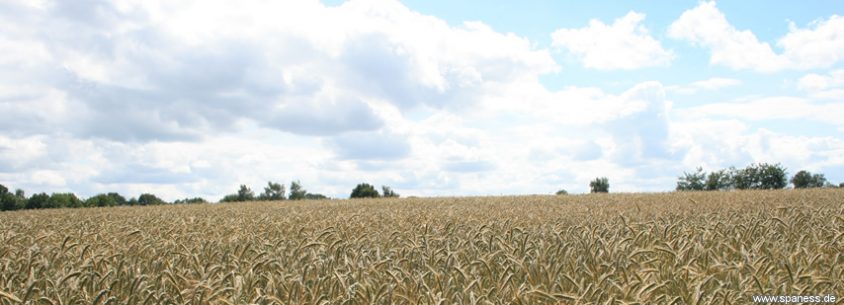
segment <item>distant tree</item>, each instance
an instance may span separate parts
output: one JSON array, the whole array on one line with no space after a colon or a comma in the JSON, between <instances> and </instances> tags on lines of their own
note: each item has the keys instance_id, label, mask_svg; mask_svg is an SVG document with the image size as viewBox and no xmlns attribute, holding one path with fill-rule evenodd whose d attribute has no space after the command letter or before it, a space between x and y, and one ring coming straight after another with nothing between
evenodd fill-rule
<instances>
[{"instance_id":1,"label":"distant tree","mask_svg":"<svg viewBox=\"0 0 844 305\"><path fill-rule=\"evenodd\" d=\"M139 205L139 201L138 198L132 197L127 201L127 205L131 206L135 206Z\"/></svg>"},{"instance_id":2,"label":"distant tree","mask_svg":"<svg viewBox=\"0 0 844 305\"><path fill-rule=\"evenodd\" d=\"M840 183L839 183L838 187L840 188L844 188L844 182Z\"/></svg>"},{"instance_id":3,"label":"distant tree","mask_svg":"<svg viewBox=\"0 0 844 305\"><path fill-rule=\"evenodd\" d=\"M787 170L778 163L774 164L760 163L762 164L755 164L757 173L759 176L758 180L760 189L781 189L788 185Z\"/></svg>"},{"instance_id":4,"label":"distant tree","mask_svg":"<svg viewBox=\"0 0 844 305\"><path fill-rule=\"evenodd\" d=\"M18 200L26 200L26 198L24 190L20 189L16 189L15 194L14 196L17 197Z\"/></svg>"},{"instance_id":5,"label":"distant tree","mask_svg":"<svg viewBox=\"0 0 844 305\"><path fill-rule=\"evenodd\" d=\"M268 182L268 186L264 188L264 192L259 196L259 200L285 200L285 186L278 183Z\"/></svg>"},{"instance_id":6,"label":"distant tree","mask_svg":"<svg viewBox=\"0 0 844 305\"><path fill-rule=\"evenodd\" d=\"M71 193L54 193L50 195L48 203L49 206L59 208L76 208L84 206L83 201L78 198L75 194Z\"/></svg>"},{"instance_id":7,"label":"distant tree","mask_svg":"<svg viewBox=\"0 0 844 305\"><path fill-rule=\"evenodd\" d=\"M200 197L197 197L193 198L189 198L181 199L174 201L174 204L199 204L206 203L208 202L204 199Z\"/></svg>"},{"instance_id":8,"label":"distant tree","mask_svg":"<svg viewBox=\"0 0 844 305\"><path fill-rule=\"evenodd\" d=\"M805 170L801 170L795 174L792 178L790 182L794 185L795 188L817 188L824 187L827 181L823 174L813 174Z\"/></svg>"},{"instance_id":9,"label":"distant tree","mask_svg":"<svg viewBox=\"0 0 844 305\"><path fill-rule=\"evenodd\" d=\"M225 195L220 201L221 203L234 202L239 202L241 201L238 195L236 194L227 194L229 195Z\"/></svg>"},{"instance_id":10,"label":"distant tree","mask_svg":"<svg viewBox=\"0 0 844 305\"><path fill-rule=\"evenodd\" d=\"M728 170L721 169L723 170L714 171L709 174L706 180L705 184L704 189L709 191L722 190L728 190L733 187L733 183L731 174L733 171L732 169Z\"/></svg>"},{"instance_id":11,"label":"distant tree","mask_svg":"<svg viewBox=\"0 0 844 305\"><path fill-rule=\"evenodd\" d=\"M350 198L376 198L380 196L377 190L371 185L367 183L361 183L356 186L351 193Z\"/></svg>"},{"instance_id":12,"label":"distant tree","mask_svg":"<svg viewBox=\"0 0 844 305\"><path fill-rule=\"evenodd\" d=\"M312 193L306 193L304 197L304 199L309 200L321 200L328 199L328 197L324 195L320 194Z\"/></svg>"},{"instance_id":13,"label":"distant tree","mask_svg":"<svg viewBox=\"0 0 844 305\"><path fill-rule=\"evenodd\" d=\"M237 193L238 199L238 201L250 201L255 199L255 197L254 193L250 188L245 185L240 185L240 187Z\"/></svg>"},{"instance_id":14,"label":"distant tree","mask_svg":"<svg viewBox=\"0 0 844 305\"><path fill-rule=\"evenodd\" d=\"M107 207L114 206L127 205L127 200L122 196L117 193L112 192L112 193L103 194L99 194L87 199L85 202L85 205L91 207Z\"/></svg>"},{"instance_id":15,"label":"distant tree","mask_svg":"<svg viewBox=\"0 0 844 305\"><path fill-rule=\"evenodd\" d=\"M566 195L569 193L566 190L562 189L558 191L554 194L559 195Z\"/></svg>"},{"instance_id":16,"label":"distant tree","mask_svg":"<svg viewBox=\"0 0 844 305\"><path fill-rule=\"evenodd\" d=\"M48 208L49 195L45 193L40 193L34 194L26 201L25 209L35 209Z\"/></svg>"},{"instance_id":17,"label":"distant tree","mask_svg":"<svg viewBox=\"0 0 844 305\"><path fill-rule=\"evenodd\" d=\"M139 196L137 200L138 205L159 205L167 203L153 194L148 193L144 193Z\"/></svg>"},{"instance_id":18,"label":"distant tree","mask_svg":"<svg viewBox=\"0 0 844 305\"><path fill-rule=\"evenodd\" d=\"M16 210L20 208L18 204L19 200L16 198L14 194L10 193L6 187L0 184L0 210L7 211Z\"/></svg>"},{"instance_id":19,"label":"distant tree","mask_svg":"<svg viewBox=\"0 0 844 305\"><path fill-rule=\"evenodd\" d=\"M590 185L591 193L608 193L609 191L609 183L607 178L605 177L600 177L590 182Z\"/></svg>"},{"instance_id":20,"label":"distant tree","mask_svg":"<svg viewBox=\"0 0 844 305\"><path fill-rule=\"evenodd\" d=\"M696 171L697 172L689 173L684 172L683 176L679 177L677 182L676 191L697 191L704 190L706 186L706 174L699 166Z\"/></svg>"},{"instance_id":21,"label":"distant tree","mask_svg":"<svg viewBox=\"0 0 844 305\"><path fill-rule=\"evenodd\" d=\"M290 193L288 199L291 200L300 200L305 199L307 192L308 191L304 190L300 182L298 181L292 181L289 189Z\"/></svg>"},{"instance_id":22,"label":"distant tree","mask_svg":"<svg viewBox=\"0 0 844 305\"><path fill-rule=\"evenodd\" d=\"M400 197L400 195L394 191L388 186L382 186L382 196L388 198L396 198Z\"/></svg>"}]
</instances>

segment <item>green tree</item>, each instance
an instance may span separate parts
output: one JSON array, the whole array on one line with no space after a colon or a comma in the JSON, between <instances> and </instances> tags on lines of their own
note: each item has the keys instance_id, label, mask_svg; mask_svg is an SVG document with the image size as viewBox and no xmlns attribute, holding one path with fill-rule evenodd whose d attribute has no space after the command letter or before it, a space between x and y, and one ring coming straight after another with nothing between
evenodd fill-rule
<instances>
[{"instance_id":1,"label":"green tree","mask_svg":"<svg viewBox=\"0 0 844 305\"><path fill-rule=\"evenodd\" d=\"M6 187L0 184L0 210L7 211L15 210L19 209L18 200L14 194L10 193Z\"/></svg>"},{"instance_id":2,"label":"green tree","mask_svg":"<svg viewBox=\"0 0 844 305\"><path fill-rule=\"evenodd\" d=\"M827 181L823 174L813 174L805 170L801 170L795 174L792 178L790 182L794 185L795 188L817 188L824 187L827 183Z\"/></svg>"},{"instance_id":3,"label":"green tree","mask_svg":"<svg viewBox=\"0 0 844 305\"><path fill-rule=\"evenodd\" d=\"M294 200L300 200L305 199L307 192L308 191L304 190L300 182L298 181L292 181L289 189L290 191L289 198L287 199Z\"/></svg>"},{"instance_id":4,"label":"green tree","mask_svg":"<svg viewBox=\"0 0 844 305\"><path fill-rule=\"evenodd\" d=\"M241 201L238 195L236 194L228 194L230 195L226 195L219 201L222 203L233 202L237 202Z\"/></svg>"},{"instance_id":5,"label":"green tree","mask_svg":"<svg viewBox=\"0 0 844 305\"><path fill-rule=\"evenodd\" d=\"M255 199L255 197L254 193L250 188L245 185L240 185L240 187L237 193L238 199L238 201L250 201Z\"/></svg>"},{"instance_id":6,"label":"green tree","mask_svg":"<svg viewBox=\"0 0 844 305\"><path fill-rule=\"evenodd\" d=\"M324 195L320 194L312 193L307 193L304 195L304 199L309 200L321 200L328 199L328 197Z\"/></svg>"},{"instance_id":7,"label":"green tree","mask_svg":"<svg viewBox=\"0 0 844 305\"><path fill-rule=\"evenodd\" d=\"M25 209L37 209L48 208L49 195L45 193L40 193L34 194L26 201Z\"/></svg>"},{"instance_id":8,"label":"green tree","mask_svg":"<svg viewBox=\"0 0 844 305\"><path fill-rule=\"evenodd\" d=\"M566 195L569 193L566 190L562 189L558 191L554 194L559 195Z\"/></svg>"},{"instance_id":9,"label":"green tree","mask_svg":"<svg viewBox=\"0 0 844 305\"><path fill-rule=\"evenodd\" d=\"M733 187L733 179L731 175L732 170L723 170L714 171L710 173L707 177L705 184L704 189L709 191L722 190L728 190Z\"/></svg>"},{"instance_id":10,"label":"green tree","mask_svg":"<svg viewBox=\"0 0 844 305\"><path fill-rule=\"evenodd\" d=\"M153 194L148 193L144 193L139 196L137 200L138 205L158 205L165 204L165 201L164 201Z\"/></svg>"},{"instance_id":11,"label":"green tree","mask_svg":"<svg viewBox=\"0 0 844 305\"><path fill-rule=\"evenodd\" d=\"M372 185L365 183L361 183L356 186L351 193L350 198L376 198L380 196L377 190Z\"/></svg>"},{"instance_id":12,"label":"green tree","mask_svg":"<svg viewBox=\"0 0 844 305\"><path fill-rule=\"evenodd\" d=\"M607 178L605 177L600 177L590 182L590 185L591 193L608 193L609 191L609 183Z\"/></svg>"},{"instance_id":13,"label":"green tree","mask_svg":"<svg viewBox=\"0 0 844 305\"><path fill-rule=\"evenodd\" d=\"M49 205L53 207L62 208L76 208L84 206L84 204L75 194L71 193L54 193L50 195L49 201Z\"/></svg>"},{"instance_id":14,"label":"green tree","mask_svg":"<svg viewBox=\"0 0 844 305\"><path fill-rule=\"evenodd\" d=\"M683 176L679 177L677 182L676 191L697 191L704 190L706 186L706 174L699 166L695 172L691 173L684 172Z\"/></svg>"},{"instance_id":15,"label":"green tree","mask_svg":"<svg viewBox=\"0 0 844 305\"><path fill-rule=\"evenodd\" d=\"M386 198L397 198L401 196L393 190L388 186L382 186L382 196Z\"/></svg>"},{"instance_id":16,"label":"green tree","mask_svg":"<svg viewBox=\"0 0 844 305\"><path fill-rule=\"evenodd\" d=\"M174 200L174 204L200 204L207 203L207 202L204 198L198 197L194 197L196 198L191 198L179 199L175 201Z\"/></svg>"},{"instance_id":17,"label":"green tree","mask_svg":"<svg viewBox=\"0 0 844 305\"><path fill-rule=\"evenodd\" d=\"M278 183L268 182L268 186L264 188L264 192L259 196L259 200L284 200L286 195L285 186Z\"/></svg>"},{"instance_id":18,"label":"green tree","mask_svg":"<svg viewBox=\"0 0 844 305\"><path fill-rule=\"evenodd\" d=\"M99 194L85 200L86 206L93 207L107 207L125 205L128 203L125 198L117 193L112 192L105 194Z\"/></svg>"}]
</instances>

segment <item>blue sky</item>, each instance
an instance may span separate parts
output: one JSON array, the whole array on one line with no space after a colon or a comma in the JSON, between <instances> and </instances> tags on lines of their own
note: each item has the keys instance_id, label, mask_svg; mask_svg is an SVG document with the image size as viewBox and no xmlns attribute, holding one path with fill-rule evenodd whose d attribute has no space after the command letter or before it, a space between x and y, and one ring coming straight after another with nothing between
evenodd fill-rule
<instances>
[{"instance_id":1,"label":"blue sky","mask_svg":"<svg viewBox=\"0 0 844 305\"><path fill-rule=\"evenodd\" d=\"M307 190L343 198L359 182L391 186L403 195L430 196L521 194L588 191L588 182L598 176L608 176L612 191L665 191L673 189L677 176L699 166L711 170L757 162L782 163L792 174L801 169L824 173L833 182L844 182L844 16L844 3L832 1L775 2L765 1L666 1L614 2L530 1L517 4L501 1L238 1L22 1L0 1L0 114L0 184L33 192L71 191L86 196L114 190L131 196L150 191L170 200L194 195L216 200L244 183L258 190L269 181L301 180Z\"/></svg>"}]
</instances>

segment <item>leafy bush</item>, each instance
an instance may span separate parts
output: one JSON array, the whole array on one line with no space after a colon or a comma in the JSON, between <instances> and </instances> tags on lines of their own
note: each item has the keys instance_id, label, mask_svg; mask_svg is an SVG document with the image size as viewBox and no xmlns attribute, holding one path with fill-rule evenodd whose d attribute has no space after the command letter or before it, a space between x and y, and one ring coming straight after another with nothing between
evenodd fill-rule
<instances>
[{"instance_id":1,"label":"leafy bush","mask_svg":"<svg viewBox=\"0 0 844 305\"><path fill-rule=\"evenodd\" d=\"M361 183L356 186L351 193L350 198L376 198L380 196L377 190L371 185L367 183Z\"/></svg>"},{"instance_id":2,"label":"leafy bush","mask_svg":"<svg viewBox=\"0 0 844 305\"><path fill-rule=\"evenodd\" d=\"M562 189L558 191L554 194L559 195L566 195L569 193L566 190Z\"/></svg>"},{"instance_id":3,"label":"leafy bush","mask_svg":"<svg viewBox=\"0 0 844 305\"><path fill-rule=\"evenodd\" d=\"M684 175L678 178L676 189L678 191L697 191L704 190L706 186L706 174L699 166L695 172L691 173L684 173Z\"/></svg>"},{"instance_id":4,"label":"leafy bush","mask_svg":"<svg viewBox=\"0 0 844 305\"><path fill-rule=\"evenodd\" d=\"M824 187L827 181L823 174L813 174L805 170L801 170L795 174L792 178L790 182L794 185L795 188L817 188Z\"/></svg>"},{"instance_id":5,"label":"leafy bush","mask_svg":"<svg viewBox=\"0 0 844 305\"><path fill-rule=\"evenodd\" d=\"M600 177L590 182L590 185L591 193L608 193L609 189L609 183L607 178L605 177Z\"/></svg>"}]
</instances>

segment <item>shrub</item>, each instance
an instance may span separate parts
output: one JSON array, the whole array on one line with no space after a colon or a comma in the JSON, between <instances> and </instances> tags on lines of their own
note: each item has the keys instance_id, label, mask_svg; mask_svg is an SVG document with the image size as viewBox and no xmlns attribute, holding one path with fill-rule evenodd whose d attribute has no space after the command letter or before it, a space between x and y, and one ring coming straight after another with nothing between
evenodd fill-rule
<instances>
[{"instance_id":1,"label":"shrub","mask_svg":"<svg viewBox=\"0 0 844 305\"><path fill-rule=\"evenodd\" d=\"M328 199L328 197L324 195L320 194L310 193L306 193L303 199L310 200L321 200Z\"/></svg>"},{"instance_id":2,"label":"shrub","mask_svg":"<svg viewBox=\"0 0 844 305\"><path fill-rule=\"evenodd\" d=\"M558 191L554 194L559 195L566 195L569 193L566 190L562 189Z\"/></svg>"},{"instance_id":3,"label":"shrub","mask_svg":"<svg viewBox=\"0 0 844 305\"><path fill-rule=\"evenodd\" d=\"M607 178L605 177L600 177L590 182L590 185L591 193L608 193L609 189L609 183Z\"/></svg>"},{"instance_id":4,"label":"shrub","mask_svg":"<svg viewBox=\"0 0 844 305\"><path fill-rule=\"evenodd\" d=\"M367 183L361 183L356 186L351 193L350 198L376 198L380 196L377 190L371 185Z\"/></svg>"}]
</instances>

